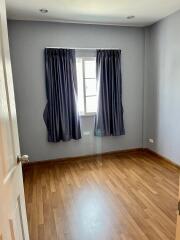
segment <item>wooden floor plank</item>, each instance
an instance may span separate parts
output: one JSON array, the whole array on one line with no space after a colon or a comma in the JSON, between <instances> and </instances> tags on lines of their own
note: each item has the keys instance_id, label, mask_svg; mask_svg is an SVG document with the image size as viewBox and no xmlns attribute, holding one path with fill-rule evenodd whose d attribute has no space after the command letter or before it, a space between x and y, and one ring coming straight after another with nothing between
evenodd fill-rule
<instances>
[{"instance_id":1,"label":"wooden floor plank","mask_svg":"<svg viewBox=\"0 0 180 240\"><path fill-rule=\"evenodd\" d=\"M24 178L25 194L30 235L30 240L98 240L100 239L107 240L174 240L176 227L176 212L178 196L178 185L179 171L177 168L151 153L143 152L117 153L94 157L67 162L60 163L58 162L33 165L24 169Z\"/></svg>"}]
</instances>

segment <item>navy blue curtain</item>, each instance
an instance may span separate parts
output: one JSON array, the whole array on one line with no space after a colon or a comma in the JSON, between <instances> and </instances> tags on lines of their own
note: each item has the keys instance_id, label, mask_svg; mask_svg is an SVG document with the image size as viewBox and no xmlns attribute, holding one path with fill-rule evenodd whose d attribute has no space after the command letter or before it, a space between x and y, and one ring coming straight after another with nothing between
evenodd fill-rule
<instances>
[{"instance_id":1,"label":"navy blue curtain","mask_svg":"<svg viewBox=\"0 0 180 240\"><path fill-rule=\"evenodd\" d=\"M122 88L121 65L121 50L97 50L96 63L97 76L98 88L98 102L97 113L95 119L95 127L94 132L95 136L117 136L124 135L125 133L123 117L122 94Z\"/></svg>"},{"instance_id":2,"label":"navy blue curtain","mask_svg":"<svg viewBox=\"0 0 180 240\"><path fill-rule=\"evenodd\" d=\"M47 103L46 107L44 111L44 120L47 128L48 134L48 141L51 142L68 141L71 139L76 139L76 140L81 138L80 123L79 115L77 107L76 84L76 71L75 50L69 49L59 49L49 48L45 50L45 73L46 87Z\"/></svg>"}]
</instances>

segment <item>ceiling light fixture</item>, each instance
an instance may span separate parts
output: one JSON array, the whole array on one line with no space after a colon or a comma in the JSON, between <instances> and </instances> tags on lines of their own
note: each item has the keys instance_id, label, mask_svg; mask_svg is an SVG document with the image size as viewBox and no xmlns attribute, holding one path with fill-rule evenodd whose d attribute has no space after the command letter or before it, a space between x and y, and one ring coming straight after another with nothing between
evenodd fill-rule
<instances>
[{"instance_id":1,"label":"ceiling light fixture","mask_svg":"<svg viewBox=\"0 0 180 240\"><path fill-rule=\"evenodd\" d=\"M39 10L40 12L44 14L48 12L48 10L47 9L43 9L43 8Z\"/></svg>"},{"instance_id":2,"label":"ceiling light fixture","mask_svg":"<svg viewBox=\"0 0 180 240\"><path fill-rule=\"evenodd\" d=\"M135 16L132 15L125 17L130 20L131 19L135 18Z\"/></svg>"}]
</instances>

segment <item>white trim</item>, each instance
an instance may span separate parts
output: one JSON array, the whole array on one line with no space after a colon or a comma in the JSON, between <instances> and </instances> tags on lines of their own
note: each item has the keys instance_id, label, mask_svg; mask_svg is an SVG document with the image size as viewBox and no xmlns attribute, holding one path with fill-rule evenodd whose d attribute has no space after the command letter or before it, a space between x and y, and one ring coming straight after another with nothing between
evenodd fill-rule
<instances>
[{"instance_id":1,"label":"white trim","mask_svg":"<svg viewBox=\"0 0 180 240\"><path fill-rule=\"evenodd\" d=\"M46 46L45 49L53 48L62 49L68 49L83 50L118 50L123 51L119 48L97 48L99 47L95 48L81 48L73 47L75 48L71 47L61 47L57 46L59 47L53 46Z\"/></svg>"},{"instance_id":2,"label":"white trim","mask_svg":"<svg viewBox=\"0 0 180 240\"><path fill-rule=\"evenodd\" d=\"M7 18L8 20L23 21L40 22L56 23L65 24L71 24L88 25L95 25L108 27L109 26L116 27L120 28L119 27L140 28L142 28L150 26L159 21L153 21L145 23L135 23L131 21L132 22L127 23L113 22L115 23L105 22L92 21L74 20L69 20L57 19L53 19L47 18L49 19L35 18L34 19L27 17L28 18L20 17L12 17L8 16Z\"/></svg>"},{"instance_id":3,"label":"white trim","mask_svg":"<svg viewBox=\"0 0 180 240\"><path fill-rule=\"evenodd\" d=\"M96 115L96 113L88 113L84 114L80 114L80 117L95 117Z\"/></svg>"}]
</instances>

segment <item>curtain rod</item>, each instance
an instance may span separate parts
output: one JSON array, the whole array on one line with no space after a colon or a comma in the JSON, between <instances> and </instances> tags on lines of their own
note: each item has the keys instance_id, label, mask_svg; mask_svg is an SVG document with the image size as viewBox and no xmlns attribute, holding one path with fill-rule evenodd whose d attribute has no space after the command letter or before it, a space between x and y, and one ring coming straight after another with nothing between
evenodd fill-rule
<instances>
[{"instance_id":1,"label":"curtain rod","mask_svg":"<svg viewBox=\"0 0 180 240\"><path fill-rule=\"evenodd\" d=\"M54 47L48 46L44 48L51 48L64 49L68 49L83 50L98 50L96 49L103 50L122 50L118 48L76 48L68 47L70 48L66 47Z\"/></svg>"}]
</instances>

